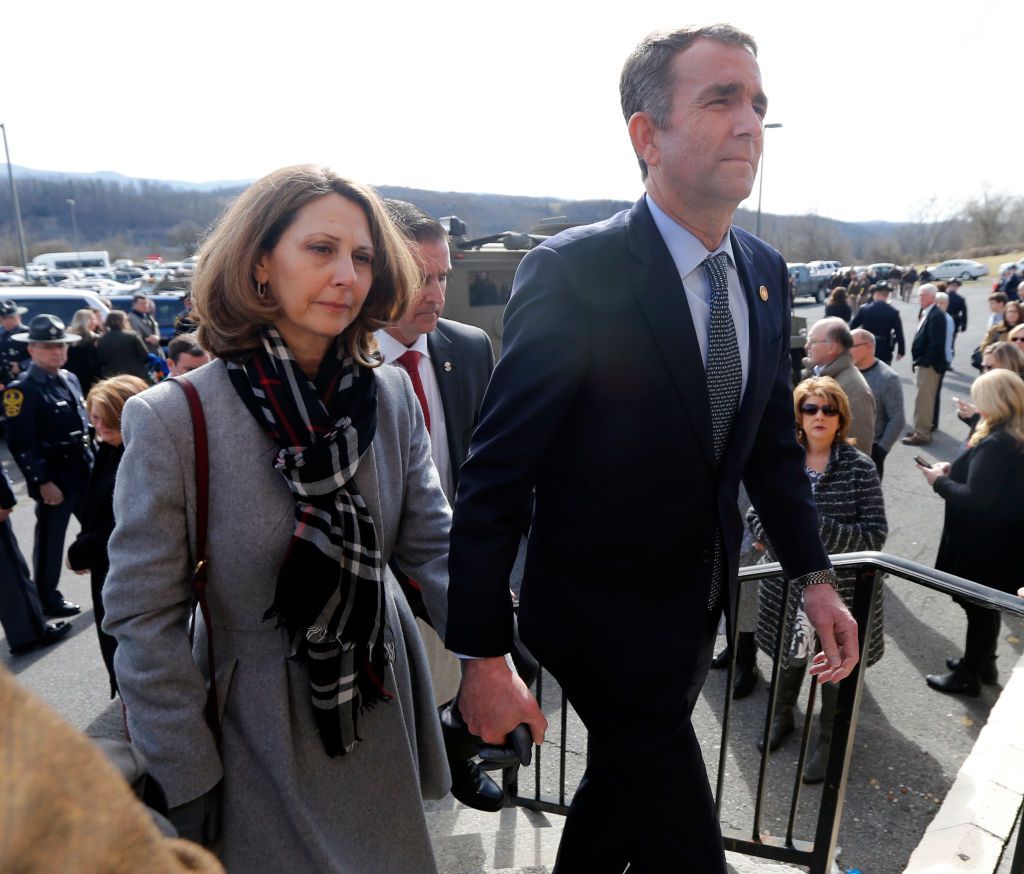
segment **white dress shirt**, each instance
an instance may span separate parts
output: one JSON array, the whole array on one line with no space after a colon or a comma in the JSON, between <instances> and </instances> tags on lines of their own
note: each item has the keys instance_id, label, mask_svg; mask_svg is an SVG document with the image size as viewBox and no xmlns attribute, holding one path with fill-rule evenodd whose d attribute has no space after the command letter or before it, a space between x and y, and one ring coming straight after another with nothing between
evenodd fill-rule
<instances>
[{"instance_id":1,"label":"white dress shirt","mask_svg":"<svg viewBox=\"0 0 1024 874\"><path fill-rule=\"evenodd\" d=\"M450 503L454 501L454 486L443 405L435 372L430 361L426 334L420 334L413 346L407 347L383 330L378 330L375 335L386 364L401 366L396 363L398 358L407 351L415 351L420 353L418 370L430 414L430 428L429 432L432 458L438 471L442 487Z\"/></svg>"},{"instance_id":2,"label":"white dress shirt","mask_svg":"<svg viewBox=\"0 0 1024 874\"><path fill-rule=\"evenodd\" d=\"M656 225L673 259L683 285L705 369L708 361L708 337L710 326L710 306L711 290L703 263L707 257L726 252L728 259L729 304L735 328L742 374L741 396L746 387L749 367L749 305L739 277L733 252L730 233L727 232L717 248L709 252L697 238L665 213L650 196L646 194L646 201Z\"/></svg>"}]
</instances>

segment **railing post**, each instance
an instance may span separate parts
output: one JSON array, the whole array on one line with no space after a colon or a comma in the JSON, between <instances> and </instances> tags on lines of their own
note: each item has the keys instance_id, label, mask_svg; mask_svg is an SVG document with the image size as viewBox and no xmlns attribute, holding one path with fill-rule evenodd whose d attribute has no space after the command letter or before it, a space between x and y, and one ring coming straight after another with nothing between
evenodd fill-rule
<instances>
[{"instance_id":1,"label":"railing post","mask_svg":"<svg viewBox=\"0 0 1024 874\"><path fill-rule=\"evenodd\" d=\"M881 584L881 575L873 569L858 568L852 612L858 623L858 633L860 660L851 675L840 682L834 723L813 846L810 874L827 874L834 858L845 798L845 792L852 752L851 739L855 732L859 712L867 654L871 641L871 617L876 591Z\"/></svg>"}]
</instances>

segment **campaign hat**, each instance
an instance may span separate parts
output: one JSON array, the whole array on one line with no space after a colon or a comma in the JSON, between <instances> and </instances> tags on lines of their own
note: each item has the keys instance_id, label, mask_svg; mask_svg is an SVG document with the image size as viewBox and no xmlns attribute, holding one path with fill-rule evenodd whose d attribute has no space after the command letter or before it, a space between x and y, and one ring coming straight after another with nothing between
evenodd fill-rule
<instances>
[{"instance_id":1,"label":"campaign hat","mask_svg":"<svg viewBox=\"0 0 1024 874\"><path fill-rule=\"evenodd\" d=\"M34 317L29 324L29 331L12 335L12 340L27 343L67 344L79 342L82 338L78 335L66 332L64 322L56 316L48 314L41 314Z\"/></svg>"}]
</instances>

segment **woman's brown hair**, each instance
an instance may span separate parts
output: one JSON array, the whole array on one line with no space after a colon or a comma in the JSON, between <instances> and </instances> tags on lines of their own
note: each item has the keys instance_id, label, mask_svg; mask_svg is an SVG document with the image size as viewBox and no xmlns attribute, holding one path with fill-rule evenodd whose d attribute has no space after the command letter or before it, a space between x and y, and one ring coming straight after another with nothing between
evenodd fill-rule
<instances>
[{"instance_id":1,"label":"woman's brown hair","mask_svg":"<svg viewBox=\"0 0 1024 874\"><path fill-rule=\"evenodd\" d=\"M806 447L806 437L802 425L802 415L801 407L810 395L819 395L824 397L827 403L837 407L839 411L839 426L832 445L847 443L855 446L856 440L847 436L852 419L848 396L836 380L828 376L816 376L804 380L794 388L794 412L796 423L798 443Z\"/></svg>"},{"instance_id":2,"label":"woman's brown hair","mask_svg":"<svg viewBox=\"0 0 1024 874\"><path fill-rule=\"evenodd\" d=\"M91 416L95 410L106 426L120 431L122 413L126 401L133 396L147 389L148 385L141 379L135 376L125 374L109 378L96 383L89 391L86 401L86 407Z\"/></svg>"},{"instance_id":3,"label":"woman's brown hair","mask_svg":"<svg viewBox=\"0 0 1024 874\"><path fill-rule=\"evenodd\" d=\"M371 188L341 177L324 167L313 165L299 165L281 168L252 184L228 208L201 246L191 288L200 345L217 357L234 357L257 346L260 325L274 323L282 314L272 295L259 296L254 272L261 257L272 251L302 206L334 192L359 206L366 215L374 246L372 260L373 282L361 311L341 336L347 353L364 366L376 366L373 332L400 319L421 277L407 244L390 221L378 195Z\"/></svg>"}]
</instances>

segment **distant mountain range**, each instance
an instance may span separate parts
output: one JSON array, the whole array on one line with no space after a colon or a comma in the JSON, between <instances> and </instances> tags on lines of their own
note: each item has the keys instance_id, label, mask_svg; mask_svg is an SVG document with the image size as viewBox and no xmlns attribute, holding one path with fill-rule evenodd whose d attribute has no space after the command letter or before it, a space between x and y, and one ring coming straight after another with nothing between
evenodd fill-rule
<instances>
[{"instance_id":1,"label":"distant mountain range","mask_svg":"<svg viewBox=\"0 0 1024 874\"><path fill-rule=\"evenodd\" d=\"M177 189L199 191L210 191L244 187L252 180L227 180L197 183L173 180L142 179L128 176L114 171L100 171L88 173L40 170L12 164L12 170L16 181L20 179L34 179L50 181L73 180L97 180L111 182L123 185L138 185L144 183L164 185Z\"/></svg>"},{"instance_id":2,"label":"distant mountain range","mask_svg":"<svg viewBox=\"0 0 1024 874\"><path fill-rule=\"evenodd\" d=\"M41 252L83 248L107 249L113 257L133 257L159 250L174 258L193 252L198 241L231 200L252 180L221 180L201 183L133 178L113 171L76 173L13 167L30 258ZM805 261L817 258L860 264L881 261L905 263L964 246L965 226L959 219L927 224L881 222L842 222L815 215L791 216L761 215L760 236L780 250L789 261ZM510 230L527 231L546 217L562 216L570 223L596 222L632 205L626 200L584 200L434 191L382 185L376 188L382 195L410 201L435 217L458 215L467 225L469 236L482 236ZM0 263L14 263L19 258L8 186L0 178ZM752 232L757 228L756 213L740 209L734 223ZM77 241L67 200L74 198L78 237Z\"/></svg>"}]
</instances>

